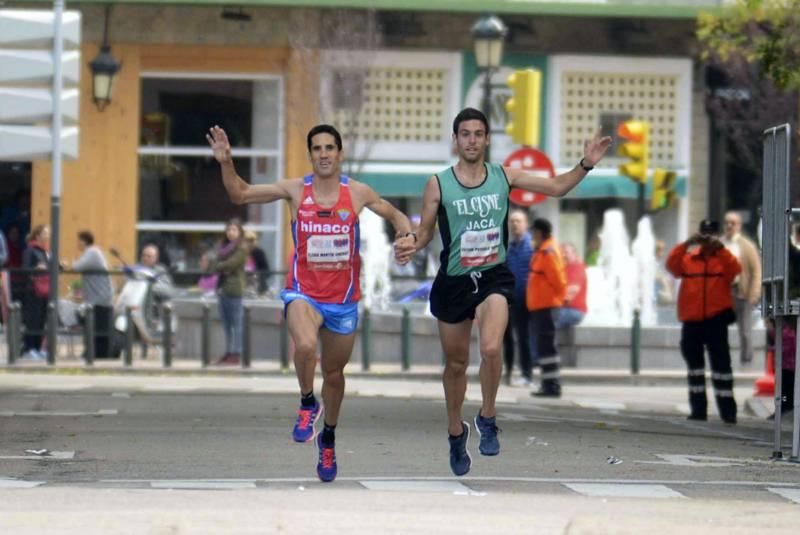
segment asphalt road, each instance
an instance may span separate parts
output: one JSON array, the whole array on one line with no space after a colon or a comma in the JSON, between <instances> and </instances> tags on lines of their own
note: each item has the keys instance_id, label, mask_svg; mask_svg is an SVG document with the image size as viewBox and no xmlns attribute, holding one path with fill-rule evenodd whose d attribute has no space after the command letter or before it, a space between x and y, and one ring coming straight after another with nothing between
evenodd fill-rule
<instances>
[{"instance_id":1,"label":"asphalt road","mask_svg":"<svg viewBox=\"0 0 800 535\"><path fill-rule=\"evenodd\" d=\"M768 460L772 430L769 422L743 417L738 426L727 426L712 417L708 423L687 422L681 413L639 411L609 403L586 407L534 400L499 404L498 419L502 451L498 457L481 457L474 433L470 444L474 467L466 477L456 478L449 471L443 400L363 396L346 398L337 434L338 480L330 485L316 481L316 451L312 443L294 444L290 436L297 400L296 395L263 393L181 392L179 385L160 393L126 389L55 391L33 388L0 390L0 533L307 533L311 528L350 533L622 533L659 532L796 533L800 526L800 465ZM468 401L464 418L471 420L479 405ZM658 387L641 387L643 401Z\"/></svg>"}]
</instances>

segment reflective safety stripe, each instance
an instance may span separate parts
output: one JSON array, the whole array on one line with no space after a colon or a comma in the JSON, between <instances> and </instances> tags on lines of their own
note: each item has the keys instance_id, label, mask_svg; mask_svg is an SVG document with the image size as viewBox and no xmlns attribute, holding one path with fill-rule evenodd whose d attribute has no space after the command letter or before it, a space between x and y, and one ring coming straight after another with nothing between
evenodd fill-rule
<instances>
[{"instance_id":1,"label":"reflective safety stripe","mask_svg":"<svg viewBox=\"0 0 800 535\"><path fill-rule=\"evenodd\" d=\"M707 390L706 389L705 385L698 385L694 386L689 386L689 392L692 393L703 393Z\"/></svg>"},{"instance_id":2,"label":"reflective safety stripe","mask_svg":"<svg viewBox=\"0 0 800 535\"><path fill-rule=\"evenodd\" d=\"M716 396L722 398L733 398L733 394L734 395L732 390L717 390L716 392Z\"/></svg>"},{"instance_id":3,"label":"reflective safety stripe","mask_svg":"<svg viewBox=\"0 0 800 535\"><path fill-rule=\"evenodd\" d=\"M561 361L560 356L556 355L556 356L547 357L538 359L538 361L539 365L543 366L556 364L560 364Z\"/></svg>"},{"instance_id":4,"label":"reflective safety stripe","mask_svg":"<svg viewBox=\"0 0 800 535\"><path fill-rule=\"evenodd\" d=\"M689 369L688 371L688 375L691 376L704 376L705 374L705 370L704 368L700 368L698 369Z\"/></svg>"},{"instance_id":5,"label":"reflective safety stripe","mask_svg":"<svg viewBox=\"0 0 800 535\"><path fill-rule=\"evenodd\" d=\"M542 380L560 379L560 373L557 371L553 372L549 372L543 373L541 375Z\"/></svg>"},{"instance_id":6,"label":"reflective safety stripe","mask_svg":"<svg viewBox=\"0 0 800 535\"><path fill-rule=\"evenodd\" d=\"M720 380L724 381L726 380L728 381L733 380L733 374L731 373L722 374L718 373L712 373L711 376L712 380Z\"/></svg>"}]
</instances>

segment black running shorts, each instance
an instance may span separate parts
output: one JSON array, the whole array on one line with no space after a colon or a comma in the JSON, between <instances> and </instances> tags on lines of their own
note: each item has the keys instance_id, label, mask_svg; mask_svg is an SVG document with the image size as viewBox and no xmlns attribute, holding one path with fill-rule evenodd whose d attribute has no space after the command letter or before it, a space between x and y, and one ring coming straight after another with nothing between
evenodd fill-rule
<instances>
[{"instance_id":1,"label":"black running shorts","mask_svg":"<svg viewBox=\"0 0 800 535\"><path fill-rule=\"evenodd\" d=\"M475 318L475 310L490 294L499 294L505 297L510 304L513 300L513 294L515 286L514 276L504 263L486 270L473 272L469 274L460 276L448 276L441 268L434 281L430 295L431 312L438 319L447 323L459 323L466 320Z\"/></svg>"}]
</instances>

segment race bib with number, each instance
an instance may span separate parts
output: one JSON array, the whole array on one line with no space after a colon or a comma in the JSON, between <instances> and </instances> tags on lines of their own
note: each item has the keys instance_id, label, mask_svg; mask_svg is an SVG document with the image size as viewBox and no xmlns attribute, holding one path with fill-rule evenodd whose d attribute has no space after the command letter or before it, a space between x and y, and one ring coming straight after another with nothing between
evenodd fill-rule
<instances>
[{"instance_id":1,"label":"race bib with number","mask_svg":"<svg viewBox=\"0 0 800 535\"><path fill-rule=\"evenodd\" d=\"M501 241L501 230L496 227L492 229L467 231L462 234L460 242L460 265L468 267L482 266L497 261Z\"/></svg>"},{"instance_id":2,"label":"race bib with number","mask_svg":"<svg viewBox=\"0 0 800 535\"><path fill-rule=\"evenodd\" d=\"M341 270L349 267L350 253L350 239L348 234L339 234L337 235L313 235L308 238L307 245L307 259L309 270L324 271Z\"/></svg>"}]
</instances>

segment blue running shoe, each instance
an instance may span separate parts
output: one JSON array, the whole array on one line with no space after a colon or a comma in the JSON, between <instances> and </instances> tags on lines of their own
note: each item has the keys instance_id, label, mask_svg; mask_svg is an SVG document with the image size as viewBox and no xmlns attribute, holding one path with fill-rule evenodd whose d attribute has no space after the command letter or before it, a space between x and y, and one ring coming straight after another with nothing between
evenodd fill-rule
<instances>
[{"instance_id":1,"label":"blue running shoe","mask_svg":"<svg viewBox=\"0 0 800 535\"><path fill-rule=\"evenodd\" d=\"M460 437L448 437L450 448L450 466L453 472L457 476L462 476L469 472L471 465L471 457L467 449L467 445L470 432L470 428L468 424L462 421L462 425L463 431Z\"/></svg>"},{"instance_id":2,"label":"blue running shoe","mask_svg":"<svg viewBox=\"0 0 800 535\"><path fill-rule=\"evenodd\" d=\"M336 478L337 472L337 465L334 445L325 445L322 441L322 434L317 435L317 444L319 452L319 460L317 466L318 477L324 482L331 482Z\"/></svg>"},{"instance_id":3,"label":"blue running shoe","mask_svg":"<svg viewBox=\"0 0 800 535\"><path fill-rule=\"evenodd\" d=\"M306 408L301 405L297 413L297 419L292 433L294 441L299 442L309 442L314 436L314 426L320 415L321 409L319 402L316 402L314 406L310 408Z\"/></svg>"},{"instance_id":4,"label":"blue running shoe","mask_svg":"<svg viewBox=\"0 0 800 535\"><path fill-rule=\"evenodd\" d=\"M479 411L474 420L475 426L480 435L479 449L481 454L485 456L494 456L499 454L500 450L500 446L498 436L499 429L496 424L496 417L486 418L481 416Z\"/></svg>"}]
</instances>

